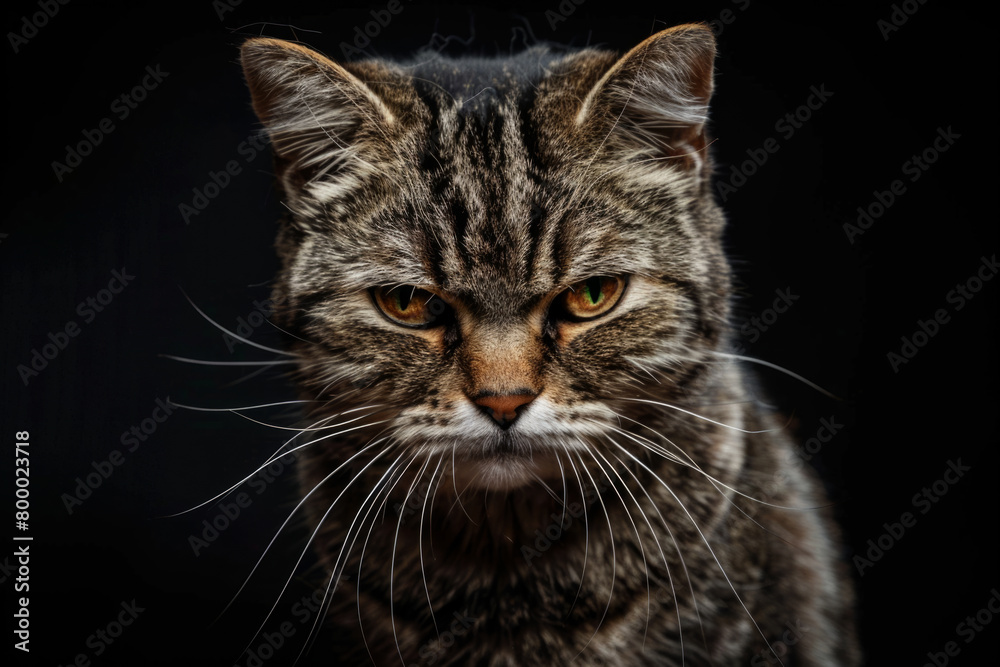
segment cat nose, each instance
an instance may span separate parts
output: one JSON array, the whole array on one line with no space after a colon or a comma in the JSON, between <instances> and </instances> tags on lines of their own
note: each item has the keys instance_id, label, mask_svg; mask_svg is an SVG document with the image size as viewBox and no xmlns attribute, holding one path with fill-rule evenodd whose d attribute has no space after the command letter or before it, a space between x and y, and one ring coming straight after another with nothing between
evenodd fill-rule
<instances>
[{"instance_id":1,"label":"cat nose","mask_svg":"<svg viewBox=\"0 0 1000 667\"><path fill-rule=\"evenodd\" d=\"M537 397L537 393L524 390L517 393L493 394L480 395L472 401L479 406L503 429L509 428L517 417L519 410L531 402Z\"/></svg>"}]
</instances>

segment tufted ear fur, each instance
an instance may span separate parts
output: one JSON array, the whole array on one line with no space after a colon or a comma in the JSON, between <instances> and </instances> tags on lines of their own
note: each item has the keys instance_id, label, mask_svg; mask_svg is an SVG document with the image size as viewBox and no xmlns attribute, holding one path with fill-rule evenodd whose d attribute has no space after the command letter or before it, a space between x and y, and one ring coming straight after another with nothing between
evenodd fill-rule
<instances>
[{"instance_id":1,"label":"tufted ear fur","mask_svg":"<svg viewBox=\"0 0 1000 667\"><path fill-rule=\"evenodd\" d=\"M254 110L270 137L276 157L277 174L286 194L294 200L306 186L321 183L331 187L348 175L357 176L372 168L366 150L375 151L397 119L380 96L354 72L301 45L276 39L256 38L243 43L241 59ZM387 79L391 76L387 68L372 62L355 67L369 79Z\"/></svg>"},{"instance_id":2,"label":"tufted ear fur","mask_svg":"<svg viewBox=\"0 0 1000 667\"><path fill-rule=\"evenodd\" d=\"M707 145L705 127L713 84L713 68L715 53L715 38L707 26L688 24L667 29L650 37L621 57L600 79L588 93L576 117L576 124L629 149L642 151L656 157L672 157L689 169L700 167L703 161L700 153Z\"/></svg>"}]
</instances>

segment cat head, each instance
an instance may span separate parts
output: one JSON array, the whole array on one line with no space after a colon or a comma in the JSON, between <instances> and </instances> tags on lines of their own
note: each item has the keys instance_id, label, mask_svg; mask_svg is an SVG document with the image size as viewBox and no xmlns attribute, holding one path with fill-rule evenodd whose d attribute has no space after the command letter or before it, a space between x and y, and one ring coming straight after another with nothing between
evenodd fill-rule
<instances>
[{"instance_id":1,"label":"cat head","mask_svg":"<svg viewBox=\"0 0 1000 667\"><path fill-rule=\"evenodd\" d=\"M683 25L655 34L622 56L593 48L565 54L538 47L503 59L449 59L435 54L404 64L376 61L338 64L296 43L252 38L242 47L242 61L255 111L272 141L277 175L288 211L277 243L284 264L275 289L277 323L293 335L303 397L315 401L319 417L360 409L379 418L364 438L384 437L395 447L425 457L448 453L471 483L513 488L533 478L558 475L559 454L598 444L644 405L634 397L683 400L697 394L712 374L706 358L724 342L728 312L729 272L719 244L724 218L712 198L706 124L713 83L714 38L705 26Z\"/></svg>"}]
</instances>

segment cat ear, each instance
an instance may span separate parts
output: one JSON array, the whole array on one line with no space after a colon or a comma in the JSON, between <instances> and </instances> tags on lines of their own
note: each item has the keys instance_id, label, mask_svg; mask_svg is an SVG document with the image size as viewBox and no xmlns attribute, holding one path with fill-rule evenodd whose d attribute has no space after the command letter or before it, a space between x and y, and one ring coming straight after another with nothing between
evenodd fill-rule
<instances>
[{"instance_id":1,"label":"cat ear","mask_svg":"<svg viewBox=\"0 0 1000 667\"><path fill-rule=\"evenodd\" d=\"M375 168L366 159L366 153L395 121L394 115L379 96L356 75L318 53L298 44L276 39L254 38L244 43L241 49L241 61L251 95L253 109L269 135L275 153L278 176L289 196L296 196L306 185L318 182L333 183L347 174ZM380 68L376 65L368 65L368 70ZM378 77L380 72L368 72Z\"/></svg>"},{"instance_id":2,"label":"cat ear","mask_svg":"<svg viewBox=\"0 0 1000 667\"><path fill-rule=\"evenodd\" d=\"M699 168L704 162L702 152L707 144L705 129L713 83L715 40L708 26L689 24L674 27L651 36L615 62L590 91L576 117L577 127L592 132L598 141L612 140L613 145L620 140L630 149L638 148L657 157L672 157L689 169Z\"/></svg>"}]
</instances>

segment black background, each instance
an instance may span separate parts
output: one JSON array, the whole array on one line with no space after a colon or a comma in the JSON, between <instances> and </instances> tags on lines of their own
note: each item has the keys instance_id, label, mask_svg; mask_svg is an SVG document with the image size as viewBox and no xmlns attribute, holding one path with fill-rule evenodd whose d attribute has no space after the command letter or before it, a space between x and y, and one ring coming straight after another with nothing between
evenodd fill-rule
<instances>
[{"instance_id":1,"label":"black background","mask_svg":"<svg viewBox=\"0 0 1000 667\"><path fill-rule=\"evenodd\" d=\"M31 432L31 659L15 652L16 664L69 664L82 652L97 665L234 664L273 602L306 534L296 526L280 539L234 607L213 625L291 507L294 487L288 471L258 494L238 518L196 557L188 539L220 512L211 506L175 518L161 518L204 501L253 470L289 435L234 415L177 410L132 452L122 446L121 435L153 414L157 398L211 408L292 399L290 387L273 368L238 382L256 369L193 366L166 359L163 354L224 361L273 359L275 355L240 344L233 351L184 296L229 328L250 315L277 267L271 244L281 205L271 188L267 153L248 161L238 146L257 131L237 62L237 44L254 33L304 41L336 58L383 3L335 9L243 2L221 17L209 1L179 8L159 5L69 2L15 52L4 39L6 99L5 213L0 231L3 331L2 477L12 537L14 432ZM767 309L781 288L800 297L747 351L817 382L846 400L836 402L781 374L761 369L764 383L801 438L814 436L824 417L844 425L813 460L829 483L845 530L845 557L859 555L907 510L918 519L858 580L864 645L871 665L922 665L953 640L961 651L949 664L982 665L996 660L1000 621L995 619L967 643L956 626L985 607L997 578L997 280L990 281L959 311L945 296L997 252L997 92L994 17L942 2L906 5L916 12L886 38L878 25L895 11L890 3L870 3L864 12L843 12L834 5L780 11L752 2L607 7L588 0L553 26L545 11L560 12L557 0L501 12L478 6L410 4L372 39L368 52L404 56L425 45L503 54L537 40L627 49L654 31L680 22L721 20L712 126L721 180L772 136L780 147L725 203L731 222L727 242L740 276L737 325ZM898 178L907 190L852 244L843 228ZM17 370L72 320L81 332L25 386ZM57 179L52 166L107 116L116 126L73 171ZM187 225L179 209L232 159L242 170ZM62 499L117 448L124 462L69 515ZM951 319L896 371L886 358L942 307ZM145 610L99 657L87 639L133 600ZM971 469L924 515L912 499L957 460ZM775 123L807 101L813 85L833 94L791 138L776 132ZM123 120L111 104L157 66L169 75ZM87 324L77 305L98 294L121 267L136 278ZM940 127L960 136L914 183L902 164L932 146ZM12 644L15 574L3 572L3 638ZM3 32L23 31L23 18L40 11L36 3L14 2L5 7ZM296 620L297 634L266 664L289 664L307 632ZM288 621L291 604L311 587L296 578L275 617ZM293 412L253 412L262 421L291 426ZM274 345L275 333L265 324L254 331L252 340Z\"/></svg>"}]
</instances>

